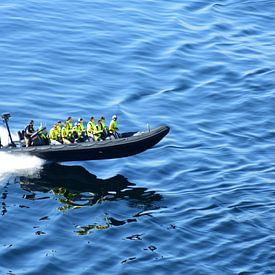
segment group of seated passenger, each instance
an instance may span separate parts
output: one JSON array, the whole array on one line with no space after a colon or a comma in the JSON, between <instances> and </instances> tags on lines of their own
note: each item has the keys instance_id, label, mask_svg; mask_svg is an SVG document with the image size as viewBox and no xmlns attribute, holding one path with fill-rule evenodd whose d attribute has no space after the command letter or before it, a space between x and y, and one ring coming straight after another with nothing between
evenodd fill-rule
<instances>
[{"instance_id":1,"label":"group of seated passenger","mask_svg":"<svg viewBox=\"0 0 275 275\"><path fill-rule=\"evenodd\" d=\"M119 136L117 125L117 116L113 114L109 127L105 125L105 119L103 116L95 123L94 117L90 117L90 119L85 128L83 119L79 118L77 122L73 123L72 117L68 117L66 121L62 124L60 120L52 126L46 138L48 139L49 143L54 145L63 144L68 144L80 142L91 141L99 141L103 140L108 139L118 138ZM25 138L26 146L36 145L32 140L32 136L35 132L33 126L33 121L32 119L25 129ZM36 144L41 145L43 144Z\"/></svg>"}]
</instances>

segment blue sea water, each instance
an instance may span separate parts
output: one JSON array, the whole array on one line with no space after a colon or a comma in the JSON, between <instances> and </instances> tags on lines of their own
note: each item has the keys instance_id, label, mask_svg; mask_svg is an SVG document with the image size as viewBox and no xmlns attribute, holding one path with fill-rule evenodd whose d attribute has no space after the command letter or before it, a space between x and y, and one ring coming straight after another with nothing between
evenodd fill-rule
<instances>
[{"instance_id":1,"label":"blue sea water","mask_svg":"<svg viewBox=\"0 0 275 275\"><path fill-rule=\"evenodd\" d=\"M274 18L275 2L270 0L178 1L171 0L121 1L8 0L0 2L0 112L11 112L10 126L14 136L32 118L37 126L43 122L49 128L59 119L63 120L71 115L74 119L105 116L107 121L117 113L120 131L145 130L148 124L153 127L163 124L171 126L170 134L155 147L141 154L124 159L65 163L48 166L38 158L9 156L0 151L0 190L1 194L0 241L0 274L145 274L275 274L275 193L274 189L275 91L275 22ZM5 141L4 124L0 130L3 143Z\"/></svg>"}]
</instances>

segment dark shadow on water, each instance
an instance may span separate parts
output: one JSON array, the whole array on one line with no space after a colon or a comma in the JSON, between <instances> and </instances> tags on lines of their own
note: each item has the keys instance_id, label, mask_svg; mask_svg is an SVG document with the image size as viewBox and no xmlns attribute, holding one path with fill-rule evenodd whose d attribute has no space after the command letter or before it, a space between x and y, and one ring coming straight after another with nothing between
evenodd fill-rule
<instances>
[{"instance_id":1,"label":"dark shadow on water","mask_svg":"<svg viewBox=\"0 0 275 275\"><path fill-rule=\"evenodd\" d=\"M136 187L136 184L129 182L126 177L119 175L106 179L100 179L81 166L66 166L55 163L51 163L44 166L38 175L27 177L20 177L20 184L23 189L27 191L33 192L37 191L42 192L49 192L50 190L63 189L70 193L93 193L95 196L100 197L108 195L113 195L108 198L110 200L125 198L132 200L137 200L141 203L148 204L161 200L161 196L153 191L147 191L147 188Z\"/></svg>"},{"instance_id":2,"label":"dark shadow on water","mask_svg":"<svg viewBox=\"0 0 275 275\"><path fill-rule=\"evenodd\" d=\"M28 192L25 196L26 199L33 200L41 199L41 193L47 193L52 192L56 195L61 206L59 208L60 211L65 211L76 208L89 207L111 201L126 200L129 206L138 209L138 212L129 218L122 220L118 220L108 216L108 223L107 227L111 226L119 226L131 222L136 222L138 217L146 215L150 215L149 210L158 209L161 196L154 191L150 191L146 188L136 186L136 184L129 182L126 177L119 175L106 179L100 179L81 166L66 166L55 163L51 163L44 166L40 173L34 176L25 177L21 176L19 181L22 189ZM85 234L96 226L93 224L84 227L77 233L81 234ZM45 198L49 199L49 196L42 196L42 199Z\"/></svg>"},{"instance_id":3,"label":"dark shadow on water","mask_svg":"<svg viewBox=\"0 0 275 275\"><path fill-rule=\"evenodd\" d=\"M124 176L118 175L108 179L101 179L97 178L94 174L92 174L83 167L81 166L64 166L56 163L52 163L44 166L42 170L36 175L29 177L20 177L20 182L23 189L30 191L48 192L51 189L59 188L63 187L69 190L67 191L84 193L87 192L92 192L96 193L100 195L104 195L110 191L118 191L123 189L128 186L132 186L135 184L130 183Z\"/></svg>"}]
</instances>

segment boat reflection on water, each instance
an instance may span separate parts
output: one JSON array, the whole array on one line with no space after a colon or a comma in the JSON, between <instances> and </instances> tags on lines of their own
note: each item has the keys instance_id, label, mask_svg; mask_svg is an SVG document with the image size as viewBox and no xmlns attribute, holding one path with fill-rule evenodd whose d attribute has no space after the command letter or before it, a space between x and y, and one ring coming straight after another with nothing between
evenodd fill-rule
<instances>
[{"instance_id":1,"label":"boat reflection on water","mask_svg":"<svg viewBox=\"0 0 275 275\"><path fill-rule=\"evenodd\" d=\"M126 177L119 175L106 179L99 179L81 166L66 166L55 163L51 163L44 166L38 175L25 177L21 176L19 181L22 189L29 192L25 196L26 199L36 200L36 192L41 192L46 193L51 192L58 197L58 200L61 205L59 208L60 211L65 211L69 209L73 209L97 205L101 203L119 200L126 200L130 207L138 208L139 212L124 220L118 220L109 216L107 222L104 226L96 224L89 225L82 227L77 234L86 234L92 229L103 229L112 226L117 226L136 221L137 217L145 215L150 215L147 211L160 208L158 204L162 197L154 191L150 191L146 188L136 186L136 184L129 182Z\"/></svg>"}]
</instances>

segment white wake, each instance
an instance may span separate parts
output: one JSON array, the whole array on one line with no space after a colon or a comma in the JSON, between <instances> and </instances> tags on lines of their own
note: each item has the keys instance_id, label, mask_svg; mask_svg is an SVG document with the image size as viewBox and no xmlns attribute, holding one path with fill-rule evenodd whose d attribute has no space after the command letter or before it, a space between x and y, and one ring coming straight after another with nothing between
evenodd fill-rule
<instances>
[{"instance_id":1,"label":"white wake","mask_svg":"<svg viewBox=\"0 0 275 275\"><path fill-rule=\"evenodd\" d=\"M0 185L3 180L8 177L15 176L24 176L33 175L41 170L43 165L45 161L34 156L18 155L13 155L5 152L1 152L1 148L0 151ZM0 132L2 145L6 145L10 142L8 138L8 134L6 129L4 127L0 127ZM16 135L12 133L12 139L13 137L16 141Z\"/></svg>"},{"instance_id":2,"label":"white wake","mask_svg":"<svg viewBox=\"0 0 275 275\"><path fill-rule=\"evenodd\" d=\"M2 145L5 146L9 144L7 143L11 143L10 142L7 129L5 127L1 126L0 127L0 137ZM17 141L19 139L17 134L11 133L11 134L13 141Z\"/></svg>"},{"instance_id":3,"label":"white wake","mask_svg":"<svg viewBox=\"0 0 275 275\"><path fill-rule=\"evenodd\" d=\"M33 175L37 173L41 170L43 165L45 161L34 156L16 155L12 155L8 153L2 152L0 152L0 184L5 178L13 176L26 176Z\"/></svg>"}]
</instances>

